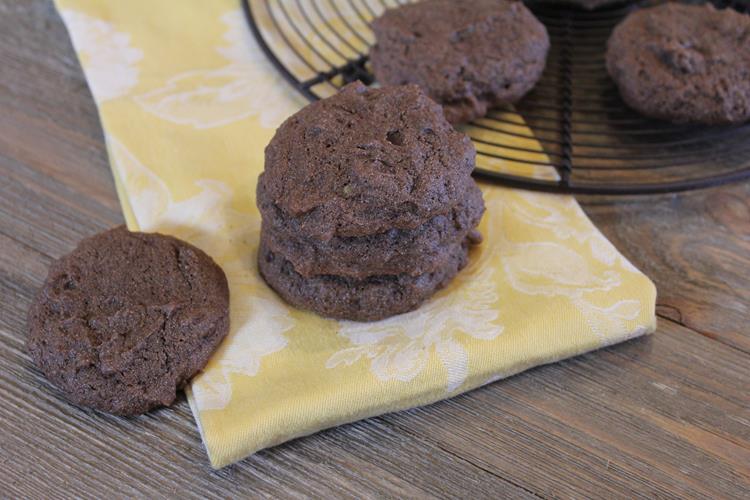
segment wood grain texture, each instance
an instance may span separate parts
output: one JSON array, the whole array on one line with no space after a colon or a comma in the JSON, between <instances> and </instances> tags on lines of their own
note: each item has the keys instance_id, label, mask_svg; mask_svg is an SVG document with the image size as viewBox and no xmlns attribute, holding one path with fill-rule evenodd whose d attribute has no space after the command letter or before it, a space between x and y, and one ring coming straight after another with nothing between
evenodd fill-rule
<instances>
[{"instance_id":1,"label":"wood grain texture","mask_svg":"<svg viewBox=\"0 0 750 500\"><path fill-rule=\"evenodd\" d=\"M747 498L750 487L750 342L748 334L750 291L750 183L672 196L625 199L586 198L583 206L611 241L658 283L660 319L658 334L526 373L455 398L423 408L362 421L278 446L217 472L210 470L186 402L133 419L104 416L67 404L33 367L24 351L26 310L51 261L71 250L80 239L122 222L95 109L61 22L48 1L0 0L0 347L0 496L41 498L54 496L233 497L466 497L470 498L589 497L646 497Z\"/></svg>"},{"instance_id":2,"label":"wood grain texture","mask_svg":"<svg viewBox=\"0 0 750 500\"><path fill-rule=\"evenodd\" d=\"M584 208L592 219L616 247L657 283L657 313L705 335L750 354L750 182L737 184L683 194L620 199L588 197L581 200Z\"/></svg>"}]
</instances>

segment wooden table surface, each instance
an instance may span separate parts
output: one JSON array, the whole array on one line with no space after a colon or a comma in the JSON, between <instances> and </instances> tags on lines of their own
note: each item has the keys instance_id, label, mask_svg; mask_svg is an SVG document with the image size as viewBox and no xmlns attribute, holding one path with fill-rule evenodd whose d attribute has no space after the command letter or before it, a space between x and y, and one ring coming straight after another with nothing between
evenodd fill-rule
<instances>
[{"instance_id":1,"label":"wooden table surface","mask_svg":"<svg viewBox=\"0 0 750 500\"><path fill-rule=\"evenodd\" d=\"M323 432L264 451L220 471L211 471L186 401L138 418L116 418L69 406L33 367L24 351L26 311L52 260L70 251L80 239L123 222L117 200L94 104L60 19L47 0L0 0L0 433L0 497L98 496L182 496L186 497L271 496L427 496L479 498L616 496L750 498L750 183L663 197L581 199L586 211L616 246L657 283L659 326L655 335L541 368L428 407L375 418Z\"/></svg>"}]
</instances>

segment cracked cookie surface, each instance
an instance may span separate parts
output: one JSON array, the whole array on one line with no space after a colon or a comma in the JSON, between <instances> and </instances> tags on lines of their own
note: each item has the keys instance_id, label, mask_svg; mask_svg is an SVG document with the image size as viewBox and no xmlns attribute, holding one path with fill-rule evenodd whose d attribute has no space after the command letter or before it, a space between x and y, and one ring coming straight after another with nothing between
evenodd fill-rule
<instances>
[{"instance_id":1,"label":"cracked cookie surface","mask_svg":"<svg viewBox=\"0 0 750 500\"><path fill-rule=\"evenodd\" d=\"M467 263L470 243L468 239L448 253L446 260L440 267L417 276L403 275L377 275L360 279L331 275L319 275L305 278L296 272L292 263L281 254L270 250L264 239L260 242L258 258L259 271L268 284L283 298L294 306L314 311L328 317L358 321L374 321L413 310L437 291L446 286Z\"/></svg>"},{"instance_id":2,"label":"cracked cookie surface","mask_svg":"<svg viewBox=\"0 0 750 500\"><path fill-rule=\"evenodd\" d=\"M119 415L136 415L173 402L179 389L202 368L229 330L229 291L224 273L208 255L190 244L166 235L131 232L122 226L83 240L75 250L52 264L47 278L29 310L27 348L37 367L74 403Z\"/></svg>"},{"instance_id":3,"label":"cracked cookie surface","mask_svg":"<svg viewBox=\"0 0 750 500\"><path fill-rule=\"evenodd\" d=\"M730 9L717 10L712 4L692 5L676 3L667 3L658 6L635 11L617 26L609 39L606 59L608 72L616 84L624 101L632 108L644 115L678 123L692 123L713 125L741 123L750 119L750 16Z\"/></svg>"},{"instance_id":4,"label":"cracked cookie surface","mask_svg":"<svg viewBox=\"0 0 750 500\"><path fill-rule=\"evenodd\" d=\"M448 263L459 246L470 236L477 238L473 233L484 211L484 205L481 192L473 179L467 176L462 199L447 213L434 216L415 229L392 229L374 234L354 237L333 237L324 241L304 236L304 227L300 221L285 214L271 202L263 189L258 189L257 195L258 204L263 215L262 237L270 249L285 256L293 264L296 271L306 278L317 275L335 275L353 278L363 278L374 275L388 275L407 274L414 276L428 272Z\"/></svg>"},{"instance_id":5,"label":"cracked cookie surface","mask_svg":"<svg viewBox=\"0 0 750 500\"><path fill-rule=\"evenodd\" d=\"M544 69L550 42L546 29L522 3L508 0L427 0L388 10L371 24L377 41L371 49L370 56L376 79L384 85L417 84L433 99L444 106L446 118L454 124L467 122L485 115L489 108L518 101L537 83Z\"/></svg>"},{"instance_id":6,"label":"cracked cookie surface","mask_svg":"<svg viewBox=\"0 0 750 500\"><path fill-rule=\"evenodd\" d=\"M334 96L310 104L286 120L277 131L265 150L265 169L259 178L257 190L287 216L298 219L300 235L326 241L334 236L347 237L368 235L393 229L414 229L431 217L448 213L465 195L466 180L474 168L475 150L469 138L458 132L445 120L441 108L414 85L373 89L356 82L346 86Z\"/></svg>"}]
</instances>

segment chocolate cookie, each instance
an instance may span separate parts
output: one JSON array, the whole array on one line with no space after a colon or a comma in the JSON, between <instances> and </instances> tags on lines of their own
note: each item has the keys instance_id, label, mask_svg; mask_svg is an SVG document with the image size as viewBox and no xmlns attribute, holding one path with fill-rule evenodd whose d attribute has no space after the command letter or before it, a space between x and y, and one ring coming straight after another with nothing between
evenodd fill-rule
<instances>
[{"instance_id":1,"label":"chocolate cookie","mask_svg":"<svg viewBox=\"0 0 750 500\"><path fill-rule=\"evenodd\" d=\"M750 17L730 9L718 10L710 4L694 5L667 3L658 6L633 12L613 31L608 43L607 68L623 99L629 106L645 115L678 123L723 124L740 123L750 119Z\"/></svg>"},{"instance_id":2,"label":"chocolate cookie","mask_svg":"<svg viewBox=\"0 0 750 500\"><path fill-rule=\"evenodd\" d=\"M304 277L325 274L331 274L354 278L363 278L371 275L390 274L406 274L414 276L433 270L449 261L479 222L484 210L481 192L471 178L467 178L464 199L450 209L448 213L437 215L415 229L393 229L380 233L356 237L343 237L335 236L327 240L319 240L304 236L304 229L298 220L285 214L269 200L263 188L258 190L258 204L263 215L262 235L269 249L284 256L293 263L294 269Z\"/></svg>"},{"instance_id":3,"label":"chocolate cookie","mask_svg":"<svg viewBox=\"0 0 750 500\"><path fill-rule=\"evenodd\" d=\"M377 41L371 49L370 56L376 79L383 84L392 85L411 83L419 85L431 97L444 106L446 118L453 124L466 122L485 115L489 107L516 102L530 90L540 78L544 68L549 45L547 30L521 2L506 0L427 0L388 10L371 24Z\"/></svg>"},{"instance_id":4,"label":"chocolate cookie","mask_svg":"<svg viewBox=\"0 0 750 500\"><path fill-rule=\"evenodd\" d=\"M182 241L165 235L130 232L122 226L83 240L74 251L52 264L46 282L34 300L28 315L29 334L27 346L32 358L41 371L75 403L115 414L134 415L174 401L177 390L202 368L229 330L229 291L224 273L204 252Z\"/></svg>"},{"instance_id":5,"label":"chocolate cookie","mask_svg":"<svg viewBox=\"0 0 750 500\"><path fill-rule=\"evenodd\" d=\"M415 86L369 89L358 82L346 86L336 95L309 105L285 121L266 148L265 169L258 182L258 189L264 189L269 200L288 216L297 218L304 236L326 241L335 236L346 237L368 235L393 229L414 229L429 218L448 212L464 194L465 181L474 167L475 149L467 136L454 130L444 117L441 108Z\"/></svg>"},{"instance_id":6,"label":"chocolate cookie","mask_svg":"<svg viewBox=\"0 0 750 500\"><path fill-rule=\"evenodd\" d=\"M329 317L359 321L374 321L413 310L438 290L447 284L467 262L467 245L463 245L445 264L431 272L414 277L403 274L399 275L371 276L364 279L356 279L330 275L317 276L305 278L296 272L291 262L268 248L262 239L258 256L259 270L264 279L286 301L298 307L311 310Z\"/></svg>"}]
</instances>

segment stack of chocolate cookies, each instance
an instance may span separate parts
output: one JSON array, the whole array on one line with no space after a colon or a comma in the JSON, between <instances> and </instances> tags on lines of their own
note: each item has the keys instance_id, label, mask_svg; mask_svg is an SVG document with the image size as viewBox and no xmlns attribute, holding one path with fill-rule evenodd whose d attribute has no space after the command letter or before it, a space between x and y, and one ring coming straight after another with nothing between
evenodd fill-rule
<instances>
[{"instance_id":1,"label":"stack of chocolate cookies","mask_svg":"<svg viewBox=\"0 0 750 500\"><path fill-rule=\"evenodd\" d=\"M284 122L266 149L265 170L257 184L257 203L263 219L258 259L260 274L288 303L335 318L365 321L377 320L414 309L451 280L466 265L469 246L481 240L476 228L484 210L482 195L470 174L474 166L475 150L470 140L446 122L441 108L414 85L370 89L357 82L346 86L335 96L311 104Z\"/></svg>"}]
</instances>

